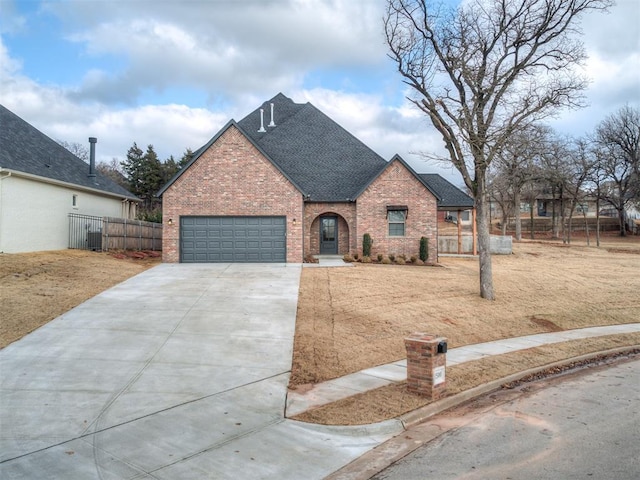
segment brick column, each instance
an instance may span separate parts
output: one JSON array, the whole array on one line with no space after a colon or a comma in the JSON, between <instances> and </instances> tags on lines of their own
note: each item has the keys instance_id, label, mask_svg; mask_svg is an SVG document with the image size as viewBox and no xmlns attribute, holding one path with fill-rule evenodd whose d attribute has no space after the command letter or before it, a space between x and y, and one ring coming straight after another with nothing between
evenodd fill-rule
<instances>
[{"instance_id":1,"label":"brick column","mask_svg":"<svg viewBox=\"0 0 640 480\"><path fill-rule=\"evenodd\" d=\"M407 375L408 391L423 395L433 400L443 397L446 391L445 371L446 367L446 338L422 333L415 333L404 339L407 353Z\"/></svg>"}]
</instances>

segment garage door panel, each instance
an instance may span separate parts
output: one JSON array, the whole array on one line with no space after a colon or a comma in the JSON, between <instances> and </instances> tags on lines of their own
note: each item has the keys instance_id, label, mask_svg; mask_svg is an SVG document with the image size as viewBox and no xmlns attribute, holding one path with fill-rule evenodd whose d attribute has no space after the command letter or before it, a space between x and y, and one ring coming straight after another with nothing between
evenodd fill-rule
<instances>
[{"instance_id":1,"label":"garage door panel","mask_svg":"<svg viewBox=\"0 0 640 480\"><path fill-rule=\"evenodd\" d=\"M181 261L186 263L193 262L203 263L210 262L286 262L286 217L182 217L180 231L181 239Z\"/></svg>"}]
</instances>

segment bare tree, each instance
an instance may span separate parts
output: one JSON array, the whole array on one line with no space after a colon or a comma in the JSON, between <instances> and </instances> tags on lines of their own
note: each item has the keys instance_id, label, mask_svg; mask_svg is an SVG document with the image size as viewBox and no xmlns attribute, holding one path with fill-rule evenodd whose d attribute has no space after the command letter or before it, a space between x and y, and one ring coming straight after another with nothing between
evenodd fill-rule
<instances>
[{"instance_id":1,"label":"bare tree","mask_svg":"<svg viewBox=\"0 0 640 480\"><path fill-rule=\"evenodd\" d=\"M506 178L512 197L515 226L515 236L517 241L522 240L521 207L522 189L529 183L534 181L538 174L538 169L535 162L543 153L541 149L545 139L550 133L550 128L532 124L522 128L507 139L497 153L496 162L499 172Z\"/></svg>"},{"instance_id":2,"label":"bare tree","mask_svg":"<svg viewBox=\"0 0 640 480\"><path fill-rule=\"evenodd\" d=\"M604 180L600 189L601 198L615 208L618 213L621 237L626 235L625 218L625 210L628 204L637 201L640 197L640 111L627 105L601 122L596 129L595 139L598 167L603 174Z\"/></svg>"},{"instance_id":3,"label":"bare tree","mask_svg":"<svg viewBox=\"0 0 640 480\"><path fill-rule=\"evenodd\" d=\"M69 151L77 157L84 161L84 162L89 163L90 158L89 157L89 149L84 145L80 143L76 142L69 143L69 142L61 140L57 140L58 143Z\"/></svg>"},{"instance_id":4,"label":"bare tree","mask_svg":"<svg viewBox=\"0 0 640 480\"><path fill-rule=\"evenodd\" d=\"M579 94L587 85L586 80L573 71L573 67L583 62L585 57L583 45L571 37L576 34L578 18L592 10L604 10L612 4L612 0L467 0L454 11L441 7L432 9L428 0L388 0L384 21L387 44L404 82L412 88L414 95L409 99L428 116L443 138L449 161L457 168L474 197L476 205L480 272L480 296L494 300L490 247L489 206L485 174L497 153L508 138L525 125L556 113L558 108L579 106L581 99Z\"/></svg>"},{"instance_id":5,"label":"bare tree","mask_svg":"<svg viewBox=\"0 0 640 480\"><path fill-rule=\"evenodd\" d=\"M109 178L119 185L126 189L130 188L129 187L129 183L127 179L124 175L120 165L120 161L116 158L111 158L113 159L109 162L100 161L96 166L96 170L103 175Z\"/></svg>"},{"instance_id":6,"label":"bare tree","mask_svg":"<svg viewBox=\"0 0 640 480\"><path fill-rule=\"evenodd\" d=\"M593 177L593 173L595 166L595 161L592 155L588 144L585 139L576 139L571 141L568 151L566 175L564 189L567 193L568 201L568 216L564 230L563 241L568 244L571 244L572 224L573 214L578 210L582 213L585 223L585 230L587 237L587 242L589 245L588 228L588 224L586 218L586 198L587 192L585 188L588 181ZM576 208L580 205L580 209Z\"/></svg>"},{"instance_id":7,"label":"bare tree","mask_svg":"<svg viewBox=\"0 0 640 480\"><path fill-rule=\"evenodd\" d=\"M513 195L511 191L511 184L508 177L502 171L491 169L487 172L487 194L500 208L501 217L500 222L502 235L506 235L506 233L509 221L509 217L513 214Z\"/></svg>"}]
</instances>

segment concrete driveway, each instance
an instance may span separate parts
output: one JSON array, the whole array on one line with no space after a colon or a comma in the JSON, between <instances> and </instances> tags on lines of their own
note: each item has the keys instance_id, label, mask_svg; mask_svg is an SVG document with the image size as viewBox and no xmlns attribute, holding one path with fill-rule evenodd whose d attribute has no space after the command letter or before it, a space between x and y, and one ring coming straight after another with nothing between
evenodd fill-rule
<instances>
[{"instance_id":1,"label":"concrete driveway","mask_svg":"<svg viewBox=\"0 0 640 480\"><path fill-rule=\"evenodd\" d=\"M111 288L0 351L0 478L86 479L323 478L398 432L397 424L381 425L375 434L360 428L321 427L287 420L283 416L290 370L301 264L162 264Z\"/></svg>"}]
</instances>

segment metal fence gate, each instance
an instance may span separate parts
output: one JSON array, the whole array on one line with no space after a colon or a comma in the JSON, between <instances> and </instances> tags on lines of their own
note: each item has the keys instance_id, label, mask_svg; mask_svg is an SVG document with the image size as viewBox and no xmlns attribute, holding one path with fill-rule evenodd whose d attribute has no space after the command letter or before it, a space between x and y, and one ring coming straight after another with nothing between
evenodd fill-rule
<instances>
[{"instance_id":1,"label":"metal fence gate","mask_svg":"<svg viewBox=\"0 0 640 480\"><path fill-rule=\"evenodd\" d=\"M103 217L69 213L69 249L81 249L97 251L102 251L102 241Z\"/></svg>"}]
</instances>

